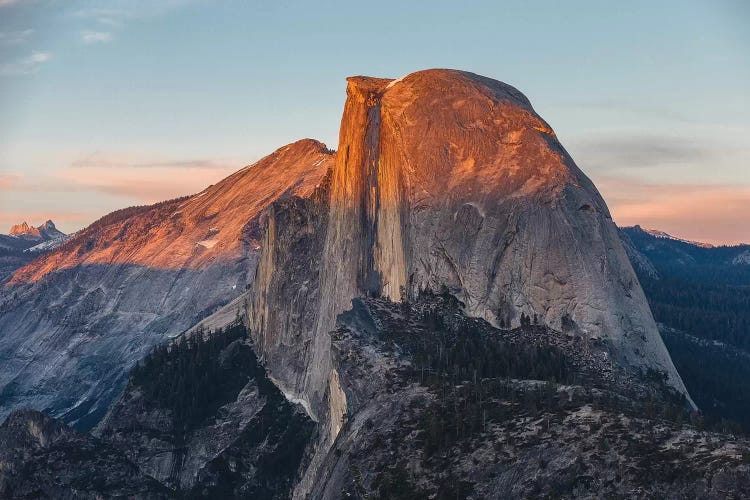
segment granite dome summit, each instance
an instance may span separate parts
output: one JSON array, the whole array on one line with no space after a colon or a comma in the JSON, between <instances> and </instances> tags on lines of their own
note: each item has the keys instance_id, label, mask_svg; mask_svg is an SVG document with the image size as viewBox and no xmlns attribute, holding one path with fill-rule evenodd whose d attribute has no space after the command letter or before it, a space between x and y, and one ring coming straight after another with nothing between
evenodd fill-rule
<instances>
[{"instance_id":1,"label":"granite dome summit","mask_svg":"<svg viewBox=\"0 0 750 500\"><path fill-rule=\"evenodd\" d=\"M302 402L314 419L331 424L329 439L336 436L347 402L331 360L330 330L358 296L415 297L422 291L446 289L462 301L468 314L500 327L516 327L526 316L564 335L604 341L614 361L635 372L653 369L664 373L670 385L687 394L666 350L603 198L560 144L550 126L535 113L528 99L510 85L467 72L440 69L416 72L396 80L358 76L349 78L337 153L314 140L303 140L285 147L194 196L116 212L81 231L62 246L17 270L0 295L0 388L3 414L23 405L49 409L71 421L95 423L124 383L125 371L153 345L192 326L225 304L246 314L257 351L271 377L289 397Z\"/></svg>"},{"instance_id":2,"label":"granite dome summit","mask_svg":"<svg viewBox=\"0 0 750 500\"><path fill-rule=\"evenodd\" d=\"M287 392L308 403L316 417L330 413L332 423L347 405L337 386L337 374L330 369L330 346L327 333L334 328L337 315L350 308L352 299L359 296L414 297L422 290L446 288L463 302L468 313L500 327L518 327L526 316L565 334L605 340L617 362L636 371L653 369L665 373L670 384L686 395L686 390L666 350L603 198L561 145L549 125L535 113L528 99L510 85L471 73L440 69L416 72L396 80L359 76L349 78L336 159L331 175L327 202L323 208L305 208L316 220L304 222L322 228L302 254L293 228L279 223L291 217L277 209L271 214L248 309L252 333L269 364L269 371ZM283 270L303 266L299 260L321 264L292 276ZM295 297L302 301L292 310L283 306Z\"/></svg>"}]
</instances>

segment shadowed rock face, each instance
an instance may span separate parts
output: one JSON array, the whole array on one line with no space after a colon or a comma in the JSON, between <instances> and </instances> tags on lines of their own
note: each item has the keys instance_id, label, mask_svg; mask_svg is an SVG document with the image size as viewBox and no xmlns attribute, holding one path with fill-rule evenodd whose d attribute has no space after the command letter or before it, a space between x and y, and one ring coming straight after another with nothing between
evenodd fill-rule
<instances>
[{"instance_id":1,"label":"shadowed rock face","mask_svg":"<svg viewBox=\"0 0 750 500\"><path fill-rule=\"evenodd\" d=\"M60 422L34 410L22 410L12 413L0 427L0 498L57 498L64 499L81 498L85 499L118 498L161 499L174 498L170 491L142 472L119 451L85 434L80 434Z\"/></svg>"},{"instance_id":2,"label":"shadowed rock face","mask_svg":"<svg viewBox=\"0 0 750 500\"><path fill-rule=\"evenodd\" d=\"M17 270L0 292L0 419L14 408L29 407L44 409L83 429L95 424L125 384L127 369L157 343L188 328L241 294L254 272L259 244L259 214L275 200L286 196L308 197L333 162L333 154L317 141L305 140L284 147L192 197L118 211L91 225L62 246Z\"/></svg>"},{"instance_id":3,"label":"shadowed rock face","mask_svg":"<svg viewBox=\"0 0 750 500\"><path fill-rule=\"evenodd\" d=\"M245 325L233 324L226 332L197 333L192 340L199 339L200 345L186 341L172 344L170 362L148 358L131 377L126 389L94 432L104 441L121 451L145 473L177 492L180 498L287 498L303 458L306 445L314 431L314 426L301 407L290 403L267 377L251 347L240 338L233 340ZM202 402L189 411L177 404L164 389L181 377L188 377L186 387L202 388L195 396ZM193 367L179 370L179 358L190 358Z\"/></svg>"},{"instance_id":4,"label":"shadowed rock face","mask_svg":"<svg viewBox=\"0 0 750 500\"><path fill-rule=\"evenodd\" d=\"M326 393L336 393L327 334L334 326L336 315L348 308L352 297L371 293L397 299L404 293L413 297L421 288L436 290L445 285L466 304L468 313L497 325L519 326L522 313L554 329L582 337L603 339L620 364L636 370L655 369L666 373L670 384L684 393L684 387L665 348L604 201L590 180L581 172L559 142L551 128L535 112L522 93L506 84L469 73L451 70L427 70L393 80L364 77L349 77L338 152L331 178L325 241L314 278L321 291L314 322L305 324L305 370L301 373L269 365L271 371L287 391L308 402L317 417L339 411L327 403ZM271 325L257 318L257 299L249 310L254 334L263 339L264 356L273 356L286 343L278 339L288 338L289 313ZM256 275L255 291L299 285L258 285L259 281L286 280L283 270L264 257ZM265 294L262 308L284 310L283 295ZM294 335L301 336L298 322Z\"/></svg>"}]
</instances>

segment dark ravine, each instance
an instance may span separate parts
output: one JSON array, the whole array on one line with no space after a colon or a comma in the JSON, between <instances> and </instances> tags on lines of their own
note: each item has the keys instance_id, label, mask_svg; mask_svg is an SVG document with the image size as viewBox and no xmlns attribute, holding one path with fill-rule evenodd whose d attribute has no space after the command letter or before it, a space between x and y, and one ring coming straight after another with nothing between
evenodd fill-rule
<instances>
[{"instance_id":1,"label":"dark ravine","mask_svg":"<svg viewBox=\"0 0 750 500\"><path fill-rule=\"evenodd\" d=\"M0 498L73 498L77 490L84 498L124 496L134 498L288 498L304 464L306 449L315 438L314 424L299 405L289 402L269 379L246 340L245 326L238 322L224 331L201 333L155 351L132 373L126 390L94 432L96 437L75 431L61 422L34 411L14 412L0 429Z\"/></svg>"}]
</instances>

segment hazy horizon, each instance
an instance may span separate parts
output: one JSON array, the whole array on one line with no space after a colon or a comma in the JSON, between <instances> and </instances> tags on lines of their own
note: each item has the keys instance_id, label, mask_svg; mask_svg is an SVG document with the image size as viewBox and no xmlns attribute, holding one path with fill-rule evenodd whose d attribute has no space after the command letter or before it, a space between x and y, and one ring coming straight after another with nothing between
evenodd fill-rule
<instances>
[{"instance_id":1,"label":"hazy horizon","mask_svg":"<svg viewBox=\"0 0 750 500\"><path fill-rule=\"evenodd\" d=\"M538 2L524 6L477 2L470 8L450 2L432 2L429 7L386 2L364 8L339 2L313 7L299 2L259 6L235 2L110 0L101 2L29 0L0 0L0 231L24 221L36 226L51 218L63 232L74 232L113 210L195 193L290 142L309 136L337 149L338 128L345 95L345 77L358 74L395 78L429 67L449 67L473 72L514 85L529 98L580 167L597 185L619 226L635 225L662 230L682 238L716 244L750 243L750 145L746 138L750 130L750 32L750 5L741 1L636 3L614 7L591 2Z\"/></svg>"}]
</instances>

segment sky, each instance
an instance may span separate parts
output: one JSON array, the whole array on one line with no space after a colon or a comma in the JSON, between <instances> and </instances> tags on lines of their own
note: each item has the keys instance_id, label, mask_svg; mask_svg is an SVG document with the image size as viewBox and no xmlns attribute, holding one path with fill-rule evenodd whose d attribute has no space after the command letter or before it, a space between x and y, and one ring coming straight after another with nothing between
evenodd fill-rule
<instances>
[{"instance_id":1,"label":"sky","mask_svg":"<svg viewBox=\"0 0 750 500\"><path fill-rule=\"evenodd\" d=\"M581 168L597 185L618 225L640 224L685 238L719 244L750 242L750 2L739 0L602 2L598 1L489 1L337 2L154 0L0 0L0 232L23 220L35 225L52 218L63 231L74 232L113 210L195 193L291 141L311 136L336 149L347 76L360 74L396 78L420 69L443 67L467 70L509 83L525 93Z\"/></svg>"}]
</instances>

